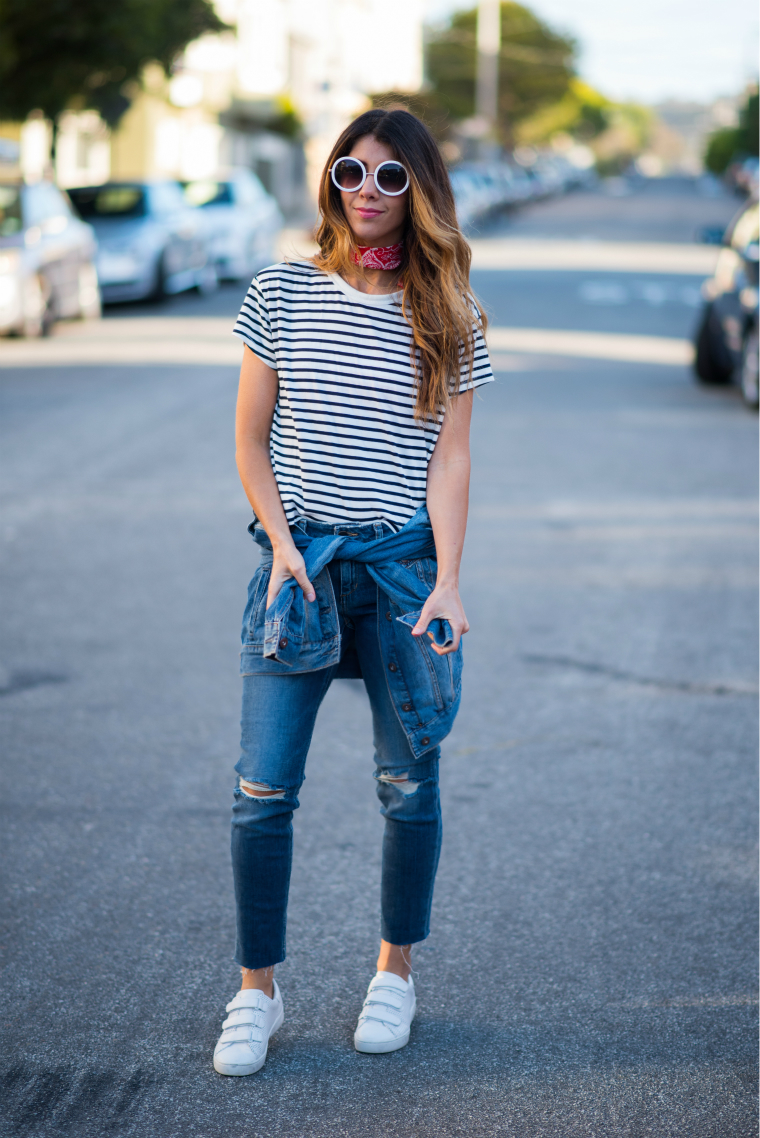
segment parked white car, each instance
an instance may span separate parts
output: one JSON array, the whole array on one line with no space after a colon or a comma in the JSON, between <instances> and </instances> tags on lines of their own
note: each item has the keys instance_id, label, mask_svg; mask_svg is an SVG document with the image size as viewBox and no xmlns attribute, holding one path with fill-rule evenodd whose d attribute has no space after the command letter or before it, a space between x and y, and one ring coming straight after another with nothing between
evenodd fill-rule
<instances>
[{"instance_id":1,"label":"parked white car","mask_svg":"<svg viewBox=\"0 0 760 1138\"><path fill-rule=\"evenodd\" d=\"M81 218L93 226L98 242L97 268L103 301L107 303L137 300L149 297L157 299L193 288L206 292L216 285L216 276L209 262L203 231L195 211L189 208L176 181L110 182L100 186L71 189L68 194Z\"/></svg>"},{"instance_id":2,"label":"parked white car","mask_svg":"<svg viewBox=\"0 0 760 1138\"><path fill-rule=\"evenodd\" d=\"M273 196L268 193L254 173L246 168L235 168L216 178L183 183L186 202L200 210L210 261L214 266L219 279L248 280L260 269L274 262L277 236L283 225L283 217Z\"/></svg>"},{"instance_id":3,"label":"parked white car","mask_svg":"<svg viewBox=\"0 0 760 1138\"><path fill-rule=\"evenodd\" d=\"M74 214L69 199L52 182L42 181L32 185L13 182L0 182L0 334L14 333L30 337L44 335L58 318L99 318L101 303L95 262L97 246L93 229Z\"/></svg>"}]
</instances>

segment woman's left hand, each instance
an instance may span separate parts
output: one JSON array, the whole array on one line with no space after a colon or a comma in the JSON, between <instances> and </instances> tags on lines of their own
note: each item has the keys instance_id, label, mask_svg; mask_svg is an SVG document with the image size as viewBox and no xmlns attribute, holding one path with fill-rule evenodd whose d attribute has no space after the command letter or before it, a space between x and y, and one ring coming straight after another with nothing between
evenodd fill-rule
<instances>
[{"instance_id":1,"label":"woman's left hand","mask_svg":"<svg viewBox=\"0 0 760 1138\"><path fill-rule=\"evenodd\" d=\"M439 656L456 652L459 646L461 636L470 629L459 594L458 588L454 585L441 585L436 586L424 604L420 617L412 632L415 637L427 633L431 640L431 647ZM448 620L453 632L453 643L445 647L440 647L435 643L432 633L427 630L431 621L438 618Z\"/></svg>"}]
</instances>

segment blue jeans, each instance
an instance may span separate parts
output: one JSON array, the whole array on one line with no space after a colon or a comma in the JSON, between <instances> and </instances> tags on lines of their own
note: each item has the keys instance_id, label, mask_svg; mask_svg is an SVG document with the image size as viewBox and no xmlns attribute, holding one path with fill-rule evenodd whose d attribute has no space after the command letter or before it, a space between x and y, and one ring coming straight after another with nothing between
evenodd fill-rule
<instances>
[{"instance_id":1,"label":"blue jeans","mask_svg":"<svg viewBox=\"0 0 760 1138\"><path fill-rule=\"evenodd\" d=\"M292 858L292 822L318 709L338 669L337 665L301 674L256 674L243 677L241 758L235 768L241 778L234 797L231 847L237 911L237 963L252 970L284 961L287 904ZM372 709L376 768L375 785L385 823L382 853L381 936L394 945L414 944L428 936L434 882L441 845L441 817L438 784L439 747L432 748L416 760L390 698L379 646L377 587L362 563L336 560L329 567L339 611L343 651L356 651ZM376 538L375 526L333 527L308 521L308 530L316 536L350 529L367 541ZM265 798L252 796L251 789L270 792Z\"/></svg>"}]
</instances>

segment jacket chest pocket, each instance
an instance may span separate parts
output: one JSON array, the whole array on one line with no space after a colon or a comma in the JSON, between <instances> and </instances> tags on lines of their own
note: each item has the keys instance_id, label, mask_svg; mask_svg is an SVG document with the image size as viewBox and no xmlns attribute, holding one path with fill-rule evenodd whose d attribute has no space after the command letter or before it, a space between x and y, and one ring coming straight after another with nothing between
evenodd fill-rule
<instances>
[{"instance_id":1,"label":"jacket chest pocket","mask_svg":"<svg viewBox=\"0 0 760 1138\"><path fill-rule=\"evenodd\" d=\"M437 562L435 558L431 557L424 557L414 560L405 560L400 562L403 566L416 574L420 580L426 586L428 594L434 590L437 575Z\"/></svg>"}]
</instances>

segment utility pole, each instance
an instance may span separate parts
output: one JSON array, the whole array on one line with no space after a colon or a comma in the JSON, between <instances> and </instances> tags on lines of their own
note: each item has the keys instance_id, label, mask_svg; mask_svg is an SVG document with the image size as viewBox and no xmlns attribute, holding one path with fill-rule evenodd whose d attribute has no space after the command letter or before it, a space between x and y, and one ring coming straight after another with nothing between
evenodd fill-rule
<instances>
[{"instance_id":1,"label":"utility pole","mask_svg":"<svg viewBox=\"0 0 760 1138\"><path fill-rule=\"evenodd\" d=\"M499 56L501 45L501 21L500 0L479 0L477 14L477 66L476 111L477 117L488 124L487 134L484 140L494 144L497 138L499 80Z\"/></svg>"}]
</instances>

